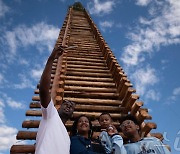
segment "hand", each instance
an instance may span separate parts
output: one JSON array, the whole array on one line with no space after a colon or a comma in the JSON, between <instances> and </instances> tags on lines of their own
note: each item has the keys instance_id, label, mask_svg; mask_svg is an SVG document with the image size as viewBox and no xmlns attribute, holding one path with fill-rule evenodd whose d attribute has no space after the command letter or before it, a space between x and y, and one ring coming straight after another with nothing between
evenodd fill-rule
<instances>
[{"instance_id":1,"label":"hand","mask_svg":"<svg viewBox=\"0 0 180 154\"><path fill-rule=\"evenodd\" d=\"M109 136L112 136L114 134L118 133L118 132L115 126L113 125L109 125L106 130Z\"/></svg>"},{"instance_id":2,"label":"hand","mask_svg":"<svg viewBox=\"0 0 180 154\"><path fill-rule=\"evenodd\" d=\"M55 47L52 52L50 56L50 58L55 59L60 57L63 53L66 47L67 46L62 46L58 45L60 46L55 46Z\"/></svg>"}]
</instances>

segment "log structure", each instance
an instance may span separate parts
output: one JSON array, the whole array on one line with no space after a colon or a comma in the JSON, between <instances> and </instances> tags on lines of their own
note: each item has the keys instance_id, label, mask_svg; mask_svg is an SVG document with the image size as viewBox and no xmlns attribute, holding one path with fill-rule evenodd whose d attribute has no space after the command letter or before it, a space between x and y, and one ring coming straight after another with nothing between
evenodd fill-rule
<instances>
[{"instance_id":1,"label":"log structure","mask_svg":"<svg viewBox=\"0 0 180 154\"><path fill-rule=\"evenodd\" d=\"M149 116L148 109L142 107L144 102L139 101L139 96L135 93L136 91L122 68L118 63L113 53L103 38L100 32L87 12L81 5L80 3L76 3L70 7L64 22L55 45L67 45L68 47L61 58L54 60L51 78L51 92L55 94L54 100L56 108L59 108L63 99L71 100L77 103L72 118L66 124L67 131L69 131L72 125L74 118L82 114L85 114L93 119L93 125L95 129L94 138L99 134L100 130L99 124L97 119L102 112L109 112L112 116L114 124L118 128L120 124L119 119L123 116L130 114L136 117L141 124L141 134L146 136L150 135L155 136L161 139L164 137L159 133L150 133L152 129L156 129L156 124L152 122L145 122L153 117ZM10 154L25 153L34 153L35 147L34 145L38 127L39 127L40 120L34 120L34 117L40 117L41 115L39 92L39 83L34 92L35 96L32 97L32 101L26 114L30 120L23 121L22 126L23 129L17 133L17 140L34 140L34 144L18 145L13 145L10 150Z\"/></svg>"}]
</instances>

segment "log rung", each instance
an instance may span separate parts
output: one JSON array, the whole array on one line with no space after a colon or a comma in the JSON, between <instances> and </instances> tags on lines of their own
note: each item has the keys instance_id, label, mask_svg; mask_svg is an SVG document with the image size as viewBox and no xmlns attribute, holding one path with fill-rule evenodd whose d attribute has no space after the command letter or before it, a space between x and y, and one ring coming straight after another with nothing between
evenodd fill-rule
<instances>
[{"instance_id":1,"label":"log rung","mask_svg":"<svg viewBox=\"0 0 180 154\"><path fill-rule=\"evenodd\" d=\"M108 73L106 74L110 73L109 70L93 69L91 69L87 68L89 69L85 68L87 69L79 68L71 68L67 67L67 71L72 72L70 71L76 72L74 71L80 72L84 72L97 73Z\"/></svg>"},{"instance_id":2,"label":"log rung","mask_svg":"<svg viewBox=\"0 0 180 154\"><path fill-rule=\"evenodd\" d=\"M80 86L88 86L86 87L90 86L103 87L115 87L115 83L111 83L101 82L93 82L83 81L69 80L65 80L65 85L69 85Z\"/></svg>"},{"instance_id":3,"label":"log rung","mask_svg":"<svg viewBox=\"0 0 180 154\"><path fill-rule=\"evenodd\" d=\"M70 91L70 90L74 91L89 92L101 92L108 93L115 92L118 90L115 88L100 88L94 87L90 86L92 87L87 87L73 86L69 86L65 85L64 90Z\"/></svg>"},{"instance_id":4,"label":"log rung","mask_svg":"<svg viewBox=\"0 0 180 154\"><path fill-rule=\"evenodd\" d=\"M81 98L76 98L68 97L64 97L64 99L76 102L77 103L82 104L97 105L107 105L111 104L112 106L115 105L121 105L122 102L118 100L114 100L102 99L95 99Z\"/></svg>"},{"instance_id":5,"label":"log rung","mask_svg":"<svg viewBox=\"0 0 180 154\"><path fill-rule=\"evenodd\" d=\"M113 82L113 79L111 78L105 78L91 77L76 76L64 76L65 80L71 80L84 81L88 81L103 82L107 82L105 83L109 82Z\"/></svg>"},{"instance_id":6,"label":"log rung","mask_svg":"<svg viewBox=\"0 0 180 154\"><path fill-rule=\"evenodd\" d=\"M90 98L105 99L111 99L115 100L113 99L118 99L118 95L119 97L118 93L99 93L85 92L71 91L64 91L64 97L71 97L86 98Z\"/></svg>"},{"instance_id":7,"label":"log rung","mask_svg":"<svg viewBox=\"0 0 180 154\"><path fill-rule=\"evenodd\" d=\"M34 154L35 150L35 145L13 145L10 150L10 154L18 154L22 153L23 154L27 153L30 154Z\"/></svg>"},{"instance_id":8,"label":"log rung","mask_svg":"<svg viewBox=\"0 0 180 154\"><path fill-rule=\"evenodd\" d=\"M82 114L87 116L91 118L99 118L99 117L101 113L102 112L81 112L83 111L79 112L75 111L73 113L73 118L77 118L78 116L82 115ZM42 114L41 110L27 110L26 112L26 116L42 116ZM122 115L125 115L120 113L119 114L117 113L110 113L113 119L117 119L121 118Z\"/></svg>"},{"instance_id":9,"label":"log rung","mask_svg":"<svg viewBox=\"0 0 180 154\"><path fill-rule=\"evenodd\" d=\"M107 78L107 77L111 78L112 77L110 73L106 74L107 73L98 73L84 72L78 72L73 71L69 72L66 72L66 75L77 76L91 77L98 77Z\"/></svg>"}]
</instances>

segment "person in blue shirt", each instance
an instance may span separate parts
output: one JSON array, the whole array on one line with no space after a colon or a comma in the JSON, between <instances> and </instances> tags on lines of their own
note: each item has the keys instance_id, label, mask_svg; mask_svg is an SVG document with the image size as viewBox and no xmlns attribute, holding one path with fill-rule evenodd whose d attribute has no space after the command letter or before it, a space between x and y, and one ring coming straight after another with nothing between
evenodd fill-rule
<instances>
[{"instance_id":1,"label":"person in blue shirt","mask_svg":"<svg viewBox=\"0 0 180 154\"><path fill-rule=\"evenodd\" d=\"M122 137L118 134L118 132L116 128L112 123L113 122L112 118L110 114L106 112L105 112L101 114L99 118L99 123L101 127L101 131L102 131L100 134L99 138L101 142L101 143L104 147L106 152L106 154L119 154L123 153L121 154L126 154L126 151L123 145L123 141Z\"/></svg>"},{"instance_id":2,"label":"person in blue shirt","mask_svg":"<svg viewBox=\"0 0 180 154\"><path fill-rule=\"evenodd\" d=\"M122 119L120 127L123 133L128 139L129 140L127 144L124 144L124 146L127 152L127 154L170 154L170 152L160 140L154 137L144 137L142 139L139 133L140 126L139 128L138 122L132 115L128 115Z\"/></svg>"},{"instance_id":3,"label":"person in blue shirt","mask_svg":"<svg viewBox=\"0 0 180 154\"><path fill-rule=\"evenodd\" d=\"M88 117L84 115L81 115L75 120L73 124L72 129L70 136L71 136L70 154L101 154L105 154L105 152L103 148L100 144L92 144L92 142L91 138L93 133L92 130L92 124Z\"/></svg>"}]
</instances>

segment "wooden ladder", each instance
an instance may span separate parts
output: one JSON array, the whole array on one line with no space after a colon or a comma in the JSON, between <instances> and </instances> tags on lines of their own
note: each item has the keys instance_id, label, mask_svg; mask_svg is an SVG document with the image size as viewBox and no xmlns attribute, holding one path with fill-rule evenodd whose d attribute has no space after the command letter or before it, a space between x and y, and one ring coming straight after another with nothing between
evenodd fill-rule
<instances>
[{"instance_id":1,"label":"wooden ladder","mask_svg":"<svg viewBox=\"0 0 180 154\"><path fill-rule=\"evenodd\" d=\"M162 139L162 134L158 133L149 133L152 129L156 128L156 124L151 122L145 122L145 120L153 118L149 114L147 108L142 108L143 102L139 101L139 96L135 92L133 86L122 68L118 63L115 57L92 20L86 10L78 11L71 7L68 12L58 38L56 44L57 45L68 45L69 47L60 59L54 61L52 69L51 82L52 80L51 87L55 86L55 97L54 99L56 108L59 108L63 99L70 100L76 102L75 110L71 119L66 124L67 131L70 131L74 118L82 114L92 118L92 122L95 130L93 137L95 138L99 135L100 129L99 124L97 119L102 112L107 112L111 114L115 126L120 127L119 119L123 116L130 114L136 117L141 124L141 133L145 136L149 135L158 137L158 138ZM17 135L17 140L35 140L37 131L31 131L31 129L37 129L39 126L40 120L26 120L22 123L22 127L26 130L19 131ZM30 108L25 115L32 118L41 116L39 92L38 85L37 88L34 92L36 95L32 97L32 101L30 104ZM35 149L34 144L28 144L24 145L13 145L10 150L10 154L21 153L34 153ZM120 132L119 132L122 136L124 135Z\"/></svg>"}]
</instances>

